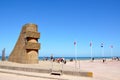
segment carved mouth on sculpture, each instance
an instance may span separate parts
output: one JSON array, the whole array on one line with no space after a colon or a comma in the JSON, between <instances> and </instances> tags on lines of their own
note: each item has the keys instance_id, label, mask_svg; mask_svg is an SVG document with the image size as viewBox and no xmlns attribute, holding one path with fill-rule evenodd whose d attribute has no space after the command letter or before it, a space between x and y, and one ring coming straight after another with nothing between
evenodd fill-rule
<instances>
[{"instance_id":1,"label":"carved mouth on sculpture","mask_svg":"<svg viewBox=\"0 0 120 80\"><path fill-rule=\"evenodd\" d=\"M28 54L28 59L38 59L35 57L39 55L38 54L37 51L31 50L33 51L30 51L26 54Z\"/></svg>"},{"instance_id":2,"label":"carved mouth on sculpture","mask_svg":"<svg viewBox=\"0 0 120 80\"><path fill-rule=\"evenodd\" d=\"M36 38L27 38L27 41L30 42L34 43L38 43L38 42Z\"/></svg>"}]
</instances>

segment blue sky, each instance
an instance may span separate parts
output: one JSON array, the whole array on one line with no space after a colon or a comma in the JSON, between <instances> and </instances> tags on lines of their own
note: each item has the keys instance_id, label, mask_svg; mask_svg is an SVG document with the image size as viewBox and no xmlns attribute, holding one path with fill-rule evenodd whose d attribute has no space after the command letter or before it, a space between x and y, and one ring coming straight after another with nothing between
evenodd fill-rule
<instances>
[{"instance_id":1,"label":"blue sky","mask_svg":"<svg viewBox=\"0 0 120 80\"><path fill-rule=\"evenodd\" d=\"M100 46L103 41L104 45L104 50L105 56L110 56L110 45L113 45L113 56L120 56L120 35L119 37L120 31L120 1L118 0L0 0L0 39L0 48L1 54L4 47L5 49L6 47L6 55L9 55L14 47L19 36L19 34L23 25L27 23L34 23L38 25L38 29L41 34L41 39L40 37L39 41L41 44L41 50L39 50L39 56L49 56L52 54L55 56L60 56L64 57L69 56L75 56L74 45L74 41L78 42L77 43L77 55L81 57L86 56L90 56L90 47L89 45L92 40L93 54L95 56L102 56L101 52L101 48Z\"/></svg>"}]
</instances>

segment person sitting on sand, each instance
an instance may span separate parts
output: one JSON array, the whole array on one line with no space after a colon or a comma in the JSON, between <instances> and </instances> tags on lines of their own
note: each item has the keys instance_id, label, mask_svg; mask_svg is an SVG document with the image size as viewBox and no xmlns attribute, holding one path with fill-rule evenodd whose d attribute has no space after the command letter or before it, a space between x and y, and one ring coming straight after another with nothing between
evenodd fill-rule
<instances>
[{"instance_id":1,"label":"person sitting on sand","mask_svg":"<svg viewBox=\"0 0 120 80\"><path fill-rule=\"evenodd\" d=\"M70 62L73 62L73 58L72 59L71 57Z\"/></svg>"}]
</instances>

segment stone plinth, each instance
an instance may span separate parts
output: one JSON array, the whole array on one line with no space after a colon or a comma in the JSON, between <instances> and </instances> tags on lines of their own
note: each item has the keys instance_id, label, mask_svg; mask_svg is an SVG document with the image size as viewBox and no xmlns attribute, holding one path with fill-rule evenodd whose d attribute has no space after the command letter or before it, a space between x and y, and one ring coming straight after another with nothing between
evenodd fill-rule
<instances>
[{"instance_id":1,"label":"stone plinth","mask_svg":"<svg viewBox=\"0 0 120 80\"><path fill-rule=\"evenodd\" d=\"M40 38L40 33L38 31L37 25L33 24L28 24L24 25L20 34L17 42L15 46L8 59L8 61L20 63L31 64L38 63L39 59L38 58L38 51L40 48L40 43L38 43L38 39Z\"/></svg>"}]
</instances>

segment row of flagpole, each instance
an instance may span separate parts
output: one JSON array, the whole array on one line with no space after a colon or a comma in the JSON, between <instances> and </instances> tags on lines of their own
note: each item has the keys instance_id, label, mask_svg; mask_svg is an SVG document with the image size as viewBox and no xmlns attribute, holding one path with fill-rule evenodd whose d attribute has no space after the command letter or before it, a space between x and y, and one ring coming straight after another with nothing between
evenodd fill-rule
<instances>
[{"instance_id":1,"label":"row of flagpole","mask_svg":"<svg viewBox=\"0 0 120 80\"><path fill-rule=\"evenodd\" d=\"M101 49L102 53L102 57L104 58L105 57L104 52L104 47L102 42L101 45L102 51ZM92 42L90 42L91 52L91 60L93 56L92 49ZM113 46L113 45L110 46L111 50L111 58L112 58Z\"/></svg>"},{"instance_id":2,"label":"row of flagpole","mask_svg":"<svg viewBox=\"0 0 120 80\"><path fill-rule=\"evenodd\" d=\"M74 45L75 53L75 68L77 68L77 43L78 42L74 41ZM105 57L104 54L104 47L102 42L101 45L102 50L101 51L103 59ZM93 57L92 46L92 42L90 42L91 54L91 61ZM111 59L113 57L113 53L112 55L113 51L113 45L110 46L111 50ZM80 60L79 62L79 69L80 67Z\"/></svg>"}]
</instances>

